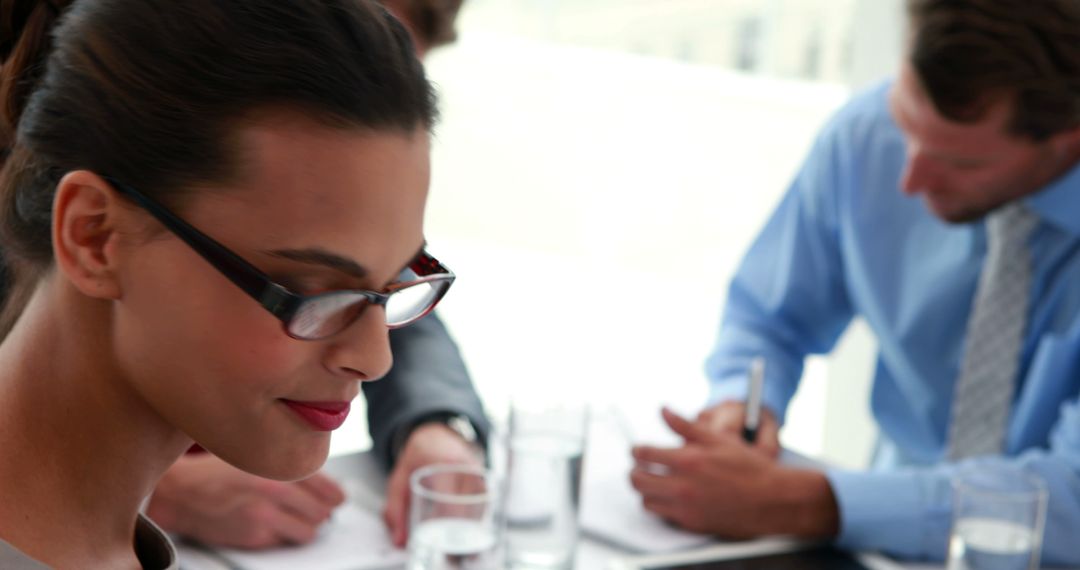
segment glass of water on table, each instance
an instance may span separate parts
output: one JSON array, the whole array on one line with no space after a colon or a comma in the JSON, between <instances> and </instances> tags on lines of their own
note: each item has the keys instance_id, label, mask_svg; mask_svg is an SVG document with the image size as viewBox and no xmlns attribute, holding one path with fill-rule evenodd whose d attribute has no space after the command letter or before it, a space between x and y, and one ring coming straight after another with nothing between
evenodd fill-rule
<instances>
[{"instance_id":1,"label":"glass of water on table","mask_svg":"<svg viewBox=\"0 0 1080 570\"><path fill-rule=\"evenodd\" d=\"M416 470L410 479L412 495L410 509L409 570L502 570L504 566L499 541L499 526L496 486L489 471L481 468L461 465L433 465Z\"/></svg>"},{"instance_id":2,"label":"glass of water on table","mask_svg":"<svg viewBox=\"0 0 1080 570\"><path fill-rule=\"evenodd\" d=\"M1015 467L998 465L982 467L976 465L962 469L953 481L953 526L950 539L947 570L1035 570L1039 568L1041 547L1046 517L1048 495L1045 483L1036 475Z\"/></svg>"},{"instance_id":3,"label":"glass of water on table","mask_svg":"<svg viewBox=\"0 0 1080 570\"><path fill-rule=\"evenodd\" d=\"M584 403L564 401L555 402L548 398L526 400L518 398L511 407L508 441L508 478L506 484L505 514L507 567L513 570L568 570L573 568L576 549L580 532L578 519L583 461L588 423L588 408Z\"/></svg>"}]
</instances>

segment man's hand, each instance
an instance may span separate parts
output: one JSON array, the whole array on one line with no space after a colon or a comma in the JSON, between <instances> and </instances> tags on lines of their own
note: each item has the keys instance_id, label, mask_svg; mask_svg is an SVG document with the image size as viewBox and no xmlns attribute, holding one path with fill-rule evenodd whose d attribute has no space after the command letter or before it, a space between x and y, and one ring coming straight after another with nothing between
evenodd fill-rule
<instances>
[{"instance_id":1,"label":"man's hand","mask_svg":"<svg viewBox=\"0 0 1080 570\"><path fill-rule=\"evenodd\" d=\"M311 542L315 538L318 527L329 518L333 509L345 500L344 492L334 481L320 473L300 482L281 482L260 478L235 468L209 453L183 456L169 469L159 483L148 505L147 515L167 531L177 533L210 545L254 549Z\"/></svg>"},{"instance_id":2,"label":"man's hand","mask_svg":"<svg viewBox=\"0 0 1080 570\"><path fill-rule=\"evenodd\" d=\"M695 422L698 427L714 434L728 434L735 437L741 437L746 410L745 403L734 401L729 401L707 408L700 412ZM780 453L779 432L779 424L775 416L768 408L762 407L757 437L753 447L767 457L778 458Z\"/></svg>"},{"instance_id":3,"label":"man's hand","mask_svg":"<svg viewBox=\"0 0 1080 570\"><path fill-rule=\"evenodd\" d=\"M389 477L387 489L387 501L383 515L394 543L402 548L408 540L408 515L411 496L410 478L415 469L434 464L459 464L483 466L483 459L480 450L474 445L466 441L456 432L445 425L433 422L420 425L411 432L397 459L394 468Z\"/></svg>"},{"instance_id":4,"label":"man's hand","mask_svg":"<svg viewBox=\"0 0 1080 570\"><path fill-rule=\"evenodd\" d=\"M839 530L838 507L830 485L823 474L784 466L747 445L739 436L727 432L715 433L664 409L664 420L688 442L682 448L636 447L633 453L638 465L631 473L631 483L641 493L644 507L676 525L692 531L733 539L742 539L768 535L788 535L809 538L832 538Z\"/></svg>"}]
</instances>

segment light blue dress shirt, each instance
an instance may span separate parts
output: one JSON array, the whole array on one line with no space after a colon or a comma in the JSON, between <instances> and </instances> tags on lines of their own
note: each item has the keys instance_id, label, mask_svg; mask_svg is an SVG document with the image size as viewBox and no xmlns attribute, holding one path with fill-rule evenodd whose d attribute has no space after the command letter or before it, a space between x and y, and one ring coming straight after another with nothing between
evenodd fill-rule
<instances>
[{"instance_id":1,"label":"light blue dress shirt","mask_svg":"<svg viewBox=\"0 0 1080 570\"><path fill-rule=\"evenodd\" d=\"M748 362L758 354L768 359L764 403L782 418L799 382L805 356L829 352L854 316L862 316L876 335L880 349L874 374L871 407L882 434L872 471L829 470L828 474L841 511L840 546L880 550L907 557L941 559L946 552L951 519L951 474L968 464L948 465L943 461L954 389L959 371L967 322L986 250L986 239L982 222L952 226L933 216L919 198L906 197L899 189L906 156L905 142L887 110L887 83L854 98L824 128L791 187L746 256L731 285L717 344L706 365L714 402L745 397ZM1036 473L1046 481L1051 494L1042 560L1052 564L1080 564L1080 212L1080 165L1024 201L1041 220L1030 241L1033 271L1030 311L1004 456L969 461L989 470L1007 464Z\"/></svg>"}]
</instances>

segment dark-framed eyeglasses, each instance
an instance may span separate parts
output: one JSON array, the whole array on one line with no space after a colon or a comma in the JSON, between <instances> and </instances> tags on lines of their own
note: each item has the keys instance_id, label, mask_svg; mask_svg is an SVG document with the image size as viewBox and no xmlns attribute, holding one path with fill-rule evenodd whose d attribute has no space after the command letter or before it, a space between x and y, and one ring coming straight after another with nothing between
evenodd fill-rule
<instances>
[{"instance_id":1,"label":"dark-framed eyeglasses","mask_svg":"<svg viewBox=\"0 0 1080 570\"><path fill-rule=\"evenodd\" d=\"M338 290L312 295L299 294L278 283L234 252L189 224L158 202L134 188L111 177L104 177L118 192L149 213L226 277L282 322L286 335L299 340L318 340L327 338L345 329L358 319L364 309L370 305L385 306L387 327L398 328L413 323L431 312L448 290L455 278L453 273L425 251L415 257L384 292L365 290Z\"/></svg>"}]
</instances>

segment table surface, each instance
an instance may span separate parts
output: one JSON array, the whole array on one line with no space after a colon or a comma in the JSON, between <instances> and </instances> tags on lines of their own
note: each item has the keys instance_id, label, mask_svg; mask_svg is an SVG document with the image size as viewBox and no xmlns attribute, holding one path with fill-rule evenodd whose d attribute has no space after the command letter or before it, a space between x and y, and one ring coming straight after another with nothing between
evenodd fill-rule
<instances>
[{"instance_id":1,"label":"table surface","mask_svg":"<svg viewBox=\"0 0 1080 570\"><path fill-rule=\"evenodd\" d=\"M376 512L381 509L385 485L385 476L370 453L363 452L331 458L325 466L325 472L343 482L350 494L350 498L362 508ZM575 570L601 570L609 568L612 562L633 555L627 551L593 539L585 535L579 544L575 566ZM228 563L198 547L178 543L182 570L235 570ZM938 570L941 566L897 564L877 557L869 561L876 570Z\"/></svg>"}]
</instances>

